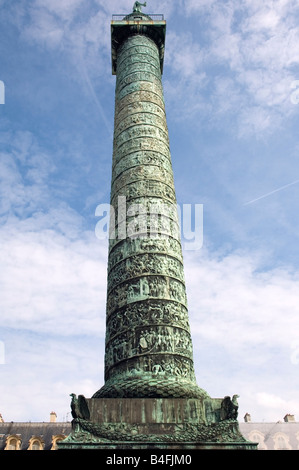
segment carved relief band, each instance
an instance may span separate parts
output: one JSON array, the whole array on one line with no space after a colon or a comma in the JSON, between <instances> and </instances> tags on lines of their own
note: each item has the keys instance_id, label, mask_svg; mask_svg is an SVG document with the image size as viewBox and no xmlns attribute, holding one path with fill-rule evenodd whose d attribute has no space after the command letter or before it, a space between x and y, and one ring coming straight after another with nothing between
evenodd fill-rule
<instances>
[{"instance_id":1,"label":"carved relief band","mask_svg":"<svg viewBox=\"0 0 299 470\"><path fill-rule=\"evenodd\" d=\"M123 240L111 240L109 248L108 273L112 267L119 262L130 256L146 253L159 253L175 257L182 262L183 261L180 242L179 240L170 236L166 237L161 237L157 238L149 237L139 237Z\"/></svg>"},{"instance_id":2,"label":"carved relief band","mask_svg":"<svg viewBox=\"0 0 299 470\"><path fill-rule=\"evenodd\" d=\"M128 108L137 103L150 103L151 105L158 106L162 111L164 108L164 100L162 96L156 93L151 92L146 90L137 90L133 91L129 94L124 95L121 101L117 102L115 107L116 113L115 119L117 119L118 113L120 113L124 108L128 107Z\"/></svg>"},{"instance_id":3,"label":"carved relief band","mask_svg":"<svg viewBox=\"0 0 299 470\"><path fill-rule=\"evenodd\" d=\"M166 171L162 166L144 165L139 166L135 166L134 168L129 168L125 171L118 177L115 177L113 183L111 190L113 194L118 194L125 185L147 178L158 182L163 182L167 181L168 184L170 184L172 180L172 171L171 173L168 168Z\"/></svg>"},{"instance_id":4,"label":"carved relief band","mask_svg":"<svg viewBox=\"0 0 299 470\"><path fill-rule=\"evenodd\" d=\"M113 170L113 180L120 176L124 172L139 166L141 166L144 168L148 165L160 168L166 171L172 178L172 171L171 162L168 156L165 156L160 153L148 151L138 152L126 156L121 160L114 165Z\"/></svg>"},{"instance_id":5,"label":"carved relief band","mask_svg":"<svg viewBox=\"0 0 299 470\"><path fill-rule=\"evenodd\" d=\"M118 150L114 152L113 164L117 163L124 157L126 157L131 154L140 151L149 151L153 152L160 153L165 156L169 156L169 146L162 141L158 139L152 138L139 137L128 141L125 145L121 146Z\"/></svg>"},{"instance_id":6,"label":"carved relief band","mask_svg":"<svg viewBox=\"0 0 299 470\"><path fill-rule=\"evenodd\" d=\"M135 102L135 101L131 102L127 99L127 104L120 109L118 114L115 119L115 124L117 128L125 119L129 119L133 115L141 113L153 114L159 119L164 122L166 119L164 109L157 104L152 102L142 101Z\"/></svg>"},{"instance_id":7,"label":"carved relief band","mask_svg":"<svg viewBox=\"0 0 299 470\"><path fill-rule=\"evenodd\" d=\"M142 125L146 124L157 127L161 130L166 134L166 140L168 139L168 135L166 133L166 128L165 117L162 115L161 117L153 112L135 112L129 115L125 118L119 117L115 125L115 138L124 131L129 129L133 126L138 125Z\"/></svg>"}]
</instances>

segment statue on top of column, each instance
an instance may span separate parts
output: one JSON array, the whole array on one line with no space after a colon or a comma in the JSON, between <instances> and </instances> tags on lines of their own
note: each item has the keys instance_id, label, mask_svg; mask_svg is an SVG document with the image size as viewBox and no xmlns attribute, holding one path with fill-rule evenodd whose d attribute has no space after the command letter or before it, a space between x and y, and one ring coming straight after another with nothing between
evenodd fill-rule
<instances>
[{"instance_id":1,"label":"statue on top of column","mask_svg":"<svg viewBox=\"0 0 299 470\"><path fill-rule=\"evenodd\" d=\"M145 3L141 3L138 1L137 0L134 4L133 9L134 14L136 12L141 13L141 8L142 6L146 7L146 1Z\"/></svg>"}]
</instances>

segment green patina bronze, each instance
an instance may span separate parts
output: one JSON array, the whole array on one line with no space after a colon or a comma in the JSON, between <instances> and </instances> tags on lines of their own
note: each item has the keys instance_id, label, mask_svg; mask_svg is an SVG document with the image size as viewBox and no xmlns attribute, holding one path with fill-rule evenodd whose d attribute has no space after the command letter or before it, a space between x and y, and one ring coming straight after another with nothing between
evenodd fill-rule
<instances>
[{"instance_id":1,"label":"green patina bronze","mask_svg":"<svg viewBox=\"0 0 299 470\"><path fill-rule=\"evenodd\" d=\"M133 13L140 12L141 14L141 8L142 6L146 6L146 2L144 3L143 4L137 1L134 4L133 9Z\"/></svg>"},{"instance_id":2,"label":"green patina bronze","mask_svg":"<svg viewBox=\"0 0 299 470\"><path fill-rule=\"evenodd\" d=\"M111 190L111 205L114 209L109 243L106 318L105 383L89 400L72 394L73 431L70 435L58 448L145 448L149 447L210 449L219 448L255 448L254 444L247 442L239 432L237 417L238 406L235 398L213 399L197 385L194 371L193 352L189 323L181 244L162 83L166 23L162 18L154 19L141 12L141 2L135 2L132 13L111 23L112 73L116 75L115 112Z\"/></svg>"},{"instance_id":3,"label":"green patina bronze","mask_svg":"<svg viewBox=\"0 0 299 470\"><path fill-rule=\"evenodd\" d=\"M121 212L127 215L126 220L115 220L116 234L110 241L108 269L107 314L105 368L105 385L93 397L199 397L205 394L196 384L193 362L192 344L189 325L178 219L176 209L176 201L161 78L160 36L164 34L162 29L156 43L151 34L130 34L117 49L114 141L111 196L111 203L117 216ZM126 207L145 208L142 217L144 224L134 236L128 236L130 224L136 220L136 210L130 218L130 211L119 211L119 201L125 201ZM119 37L118 26L114 25L112 36L115 41ZM126 234L125 238L119 237L119 226ZM153 224L155 214L157 225Z\"/></svg>"}]
</instances>

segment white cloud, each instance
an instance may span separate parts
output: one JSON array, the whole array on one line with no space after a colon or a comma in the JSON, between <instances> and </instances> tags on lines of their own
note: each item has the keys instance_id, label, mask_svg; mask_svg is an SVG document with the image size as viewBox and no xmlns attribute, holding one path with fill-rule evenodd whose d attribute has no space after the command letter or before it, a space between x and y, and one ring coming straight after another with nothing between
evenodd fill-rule
<instances>
[{"instance_id":1,"label":"white cloud","mask_svg":"<svg viewBox=\"0 0 299 470\"><path fill-rule=\"evenodd\" d=\"M284 119L294 115L296 108L290 105L290 85L297 78L294 73L294 66L299 64L298 42L299 38L298 17L298 5L292 1L266 2L238 2L232 0L226 3L210 1L185 2L185 15L196 15L201 34L191 26L186 46L183 36L178 34L178 41L171 40L170 52L171 60L166 64L173 71L182 91L182 80L186 75L186 70L190 71L193 86L184 88L185 94L182 100L180 116L195 118L192 110L203 113L219 125L219 114L226 118L229 113L236 113L241 135L259 135L268 130L272 132L280 126ZM230 79L232 83L229 91L212 84ZM187 98L189 94L193 96L193 102ZM203 84L202 78L204 74L206 79ZM211 108L208 103L214 104ZM177 42L179 47L174 47ZM201 106L197 105L201 100Z\"/></svg>"},{"instance_id":2,"label":"white cloud","mask_svg":"<svg viewBox=\"0 0 299 470\"><path fill-rule=\"evenodd\" d=\"M64 26L61 21L57 21L57 17L55 18L49 11L44 8L39 8L35 6L31 8L31 20L29 25L23 29L23 34L24 38L33 40L38 42L43 45L45 44L49 47L56 47L60 45L64 34Z\"/></svg>"},{"instance_id":3,"label":"white cloud","mask_svg":"<svg viewBox=\"0 0 299 470\"><path fill-rule=\"evenodd\" d=\"M224 346L241 351L247 351L252 345L259 346L262 350L266 347L281 348L288 351L291 341L296 339L299 314L298 300L299 282L299 275L295 272L290 272L287 268L275 269L263 272L260 268L260 261L248 254L233 253L223 258L218 259L211 256L192 256L186 253L185 258L187 283L192 320L196 334L206 338L210 338Z\"/></svg>"},{"instance_id":4,"label":"white cloud","mask_svg":"<svg viewBox=\"0 0 299 470\"><path fill-rule=\"evenodd\" d=\"M11 328L19 328L39 332L45 332L61 334L66 330L69 335L79 331L90 334L99 324L100 316L104 315L106 276L107 244L99 241L92 230L85 230L83 217L57 196L50 184L50 176L56 168L52 160L35 141L32 134L23 132L5 135L2 140L8 151L1 154L0 165L1 222L0 233L1 246L0 259L1 269L0 273L1 297L0 302L2 325Z\"/></svg>"},{"instance_id":5,"label":"white cloud","mask_svg":"<svg viewBox=\"0 0 299 470\"><path fill-rule=\"evenodd\" d=\"M205 56L199 45L193 37L191 33L177 33L171 30L167 35L166 43L165 64L165 69L167 68L167 74L164 78L163 82L167 103L167 110L171 105L172 111L172 116L179 120L188 118L191 119L198 113L208 106L204 99L202 91L208 82L204 66Z\"/></svg>"},{"instance_id":6,"label":"white cloud","mask_svg":"<svg viewBox=\"0 0 299 470\"><path fill-rule=\"evenodd\" d=\"M267 393L260 392L258 393L257 394L257 400L260 405L267 407L278 407L282 409L283 409L287 406L291 406L290 403L286 402L286 400L276 395Z\"/></svg>"},{"instance_id":7,"label":"white cloud","mask_svg":"<svg viewBox=\"0 0 299 470\"><path fill-rule=\"evenodd\" d=\"M35 7L42 7L46 9L57 16L70 20L71 16L73 16L78 8L80 6L84 4L84 1L80 0L64 0L63 2L59 0L52 0L49 2L46 0L35 0Z\"/></svg>"},{"instance_id":8,"label":"white cloud","mask_svg":"<svg viewBox=\"0 0 299 470\"><path fill-rule=\"evenodd\" d=\"M65 420L69 411L70 398L68 393L75 392L91 396L103 383L107 258L108 250L107 243L97 240L94 231L83 231L81 216L62 203L59 207L33 213L31 217L24 218L10 217L0 229L1 250L0 255L0 279L1 341L5 346L4 364L1 364L1 381L0 388L2 413L5 419L25 421L30 420L48 420L49 413L53 408L58 414L60 420Z\"/></svg>"},{"instance_id":9,"label":"white cloud","mask_svg":"<svg viewBox=\"0 0 299 470\"><path fill-rule=\"evenodd\" d=\"M1 265L0 282L2 295L0 301L0 307L2 312L1 319L2 324L10 328L21 328L33 331L61 334L90 334L96 329L100 329L100 322L105 316L106 277L107 247L97 240L94 233L81 233L80 240L70 239L64 234L60 234L52 229L36 231L27 231L17 230L23 225L17 226L7 233L0 232L1 240ZM47 215L51 218L51 213Z\"/></svg>"},{"instance_id":10,"label":"white cloud","mask_svg":"<svg viewBox=\"0 0 299 470\"><path fill-rule=\"evenodd\" d=\"M299 417L299 403L297 399L290 399L283 397L281 397L271 393L260 392L256 394L256 400L257 406L264 410L265 418L268 420L274 421L278 420L282 421L286 414L292 414L296 416L294 417Z\"/></svg>"},{"instance_id":11,"label":"white cloud","mask_svg":"<svg viewBox=\"0 0 299 470\"><path fill-rule=\"evenodd\" d=\"M44 334L9 329L3 333L3 328L1 335L5 341L6 351L5 364L0 367L1 379L0 385L1 403L1 412L5 421L48 421L50 411L56 411L59 421L70 420L70 393L81 393L89 397L103 384L103 372L104 358L103 341L104 331L96 331L91 335L83 335L77 334L70 336L66 330L66 335L51 335L48 331Z\"/></svg>"},{"instance_id":12,"label":"white cloud","mask_svg":"<svg viewBox=\"0 0 299 470\"><path fill-rule=\"evenodd\" d=\"M207 11L211 10L212 6L215 4L216 0L185 0L185 6L184 4L187 13L191 14L197 11Z\"/></svg>"},{"instance_id":13,"label":"white cloud","mask_svg":"<svg viewBox=\"0 0 299 470\"><path fill-rule=\"evenodd\" d=\"M203 60L203 54L201 50L200 45L195 42L190 33L177 34L173 31L170 31L167 36L167 41L166 45L167 51L165 59L166 63L177 73L184 78L190 78L198 72Z\"/></svg>"},{"instance_id":14,"label":"white cloud","mask_svg":"<svg viewBox=\"0 0 299 470\"><path fill-rule=\"evenodd\" d=\"M53 196L49 188L50 184L49 179L56 169L53 159L37 142L32 133L25 131L2 133L1 138L2 145L5 150L0 153L0 216L4 222L8 217L16 216L22 220L29 216L34 212L47 209Z\"/></svg>"}]
</instances>

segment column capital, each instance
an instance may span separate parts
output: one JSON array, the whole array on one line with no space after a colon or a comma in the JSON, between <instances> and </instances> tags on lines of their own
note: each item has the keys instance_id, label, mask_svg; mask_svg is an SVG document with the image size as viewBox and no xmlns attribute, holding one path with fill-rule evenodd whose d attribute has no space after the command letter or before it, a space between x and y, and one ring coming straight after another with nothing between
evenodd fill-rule
<instances>
[{"instance_id":1,"label":"column capital","mask_svg":"<svg viewBox=\"0 0 299 470\"><path fill-rule=\"evenodd\" d=\"M163 15L146 15L142 13L134 13L125 16L121 15L113 15L111 23L111 42L112 64L112 74L116 76L117 53L118 49L121 45L128 37L139 34L140 35L145 35L151 38L157 45L159 52L161 74L163 73L164 51L165 46L166 24Z\"/></svg>"}]
</instances>

